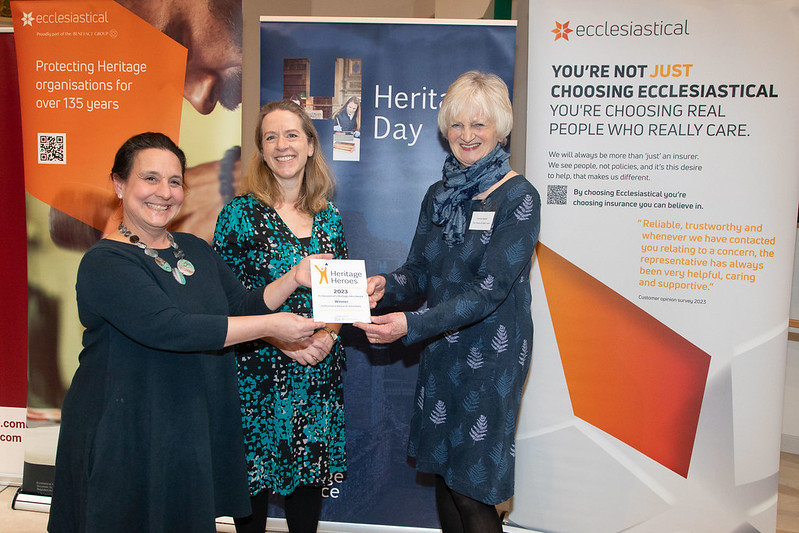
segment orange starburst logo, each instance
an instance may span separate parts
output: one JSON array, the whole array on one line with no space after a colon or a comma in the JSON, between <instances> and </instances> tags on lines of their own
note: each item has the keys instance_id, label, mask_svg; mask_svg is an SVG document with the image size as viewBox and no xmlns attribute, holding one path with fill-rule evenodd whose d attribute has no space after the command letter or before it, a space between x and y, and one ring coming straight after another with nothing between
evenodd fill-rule
<instances>
[{"instance_id":1,"label":"orange starburst logo","mask_svg":"<svg viewBox=\"0 0 799 533\"><path fill-rule=\"evenodd\" d=\"M555 41L556 41L562 38L569 41L568 34L575 30L569 28L569 21L562 23L555 21L556 27L550 31L555 34Z\"/></svg>"}]
</instances>

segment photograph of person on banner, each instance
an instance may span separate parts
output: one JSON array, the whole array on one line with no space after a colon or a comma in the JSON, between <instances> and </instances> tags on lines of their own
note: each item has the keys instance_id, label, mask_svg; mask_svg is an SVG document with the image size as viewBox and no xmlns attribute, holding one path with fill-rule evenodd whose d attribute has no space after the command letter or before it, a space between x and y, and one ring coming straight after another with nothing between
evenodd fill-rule
<instances>
[{"instance_id":1,"label":"photograph of person on banner","mask_svg":"<svg viewBox=\"0 0 799 533\"><path fill-rule=\"evenodd\" d=\"M238 109L242 100L242 0L214 0L198 3L194 0L171 0L165 3L154 0L116 0L121 4L185 47L188 52L183 97L200 115L209 115L218 107L231 111ZM186 180L190 188L183 210L173 223L175 230L190 232L210 242L216 218L222 206L235 195L239 187L241 149L220 136L215 147L219 147L222 156L193 166L186 171ZM187 139L181 139L183 145ZM204 133L213 137L212 133Z\"/></svg>"},{"instance_id":2,"label":"photograph of person on banner","mask_svg":"<svg viewBox=\"0 0 799 533\"><path fill-rule=\"evenodd\" d=\"M359 136L361 113L360 97L352 96L346 102L333 116L334 125L333 128L335 132L347 132Z\"/></svg>"},{"instance_id":3,"label":"photograph of person on banner","mask_svg":"<svg viewBox=\"0 0 799 533\"><path fill-rule=\"evenodd\" d=\"M417 470L435 475L435 498L440 523L444 532L501 533L501 521L494 506L513 496L515 428L524 383L530 364L533 330L529 276L540 225L540 197L531 183L509 167L509 154L503 149L512 127L512 110L507 86L498 76L471 70L461 75L449 88L439 110L438 125L451 150L444 163L443 179L431 186L424 197L413 242L406 263L393 272L368 278L371 307L425 305L421 310L372 316L372 324L356 323L372 344L390 343L400 339L405 344L423 343L411 428L408 455L415 460Z\"/></svg>"},{"instance_id":4,"label":"photograph of person on banner","mask_svg":"<svg viewBox=\"0 0 799 533\"><path fill-rule=\"evenodd\" d=\"M237 533L264 532L266 525L270 492L285 496L285 518L291 533L316 532L322 506L323 488L346 471L342 369L345 355L338 333L341 324L328 324L300 342L271 338L240 346L237 355L241 410L253 515L235 519ZM243 286L251 290L292 277L297 264L312 254L328 254L331 259L347 259L348 251L339 210L329 201L333 194L334 178L320 145L318 133L306 111L291 100L270 102L261 108L254 138L257 147L243 180L244 192L227 204L219 215L212 245L235 272ZM300 288L291 294L279 310L306 315L312 313L311 289Z\"/></svg>"},{"instance_id":5,"label":"photograph of person on banner","mask_svg":"<svg viewBox=\"0 0 799 533\"><path fill-rule=\"evenodd\" d=\"M285 343L301 343L325 324L291 313L273 312L300 285L310 285L310 259L299 263L278 283L248 291L207 243L191 234L167 231L167 226L181 209L184 196L185 153L165 134L149 132L133 136L118 149L110 175L124 215L117 231L100 240L81 259L76 286L79 315L85 329L79 366L63 404L49 523L49 532L102 531L215 531L216 516L246 516L250 510L233 345L268 336Z\"/></svg>"},{"instance_id":6,"label":"photograph of person on banner","mask_svg":"<svg viewBox=\"0 0 799 533\"><path fill-rule=\"evenodd\" d=\"M117 0L118 3L188 49L183 97L200 115L208 115L218 106L233 111L241 105L242 34L241 0L215 0L199 5L193 0L175 0L165 3L152 0L139 1ZM193 233L210 242L216 216L223 205L234 196L240 177L240 146L228 148L221 160L207 162L188 168L185 177L191 191L180 214L173 222L174 229ZM52 209L51 239L60 247L82 251L87 249L101 237L101 232L60 211ZM96 202L98 210L109 210L108 203ZM111 219L114 213L108 212L106 218Z\"/></svg>"}]
</instances>

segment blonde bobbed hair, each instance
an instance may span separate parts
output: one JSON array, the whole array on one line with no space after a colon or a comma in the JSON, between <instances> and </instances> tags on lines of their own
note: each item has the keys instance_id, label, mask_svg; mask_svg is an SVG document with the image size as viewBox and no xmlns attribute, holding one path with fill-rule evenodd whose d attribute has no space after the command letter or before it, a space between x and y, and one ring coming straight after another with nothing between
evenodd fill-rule
<instances>
[{"instance_id":1,"label":"blonde bobbed hair","mask_svg":"<svg viewBox=\"0 0 799 533\"><path fill-rule=\"evenodd\" d=\"M312 121L303 108L290 100L282 100L268 103L261 108L259 115L254 138L257 149L250 160L248 170L243 179L243 192L251 194L264 204L274 207L284 201L279 185L273 173L264 161L262 141L262 126L264 117L273 111L282 110L291 112L300 118L303 131L313 146L313 155L309 156L306 164L303 182L295 207L304 213L315 214L325 209L334 192L335 178L322 152L318 134Z\"/></svg>"},{"instance_id":2,"label":"blonde bobbed hair","mask_svg":"<svg viewBox=\"0 0 799 533\"><path fill-rule=\"evenodd\" d=\"M446 137L448 128L453 124L467 116L469 120L478 119L494 125L504 147L513 125L513 114L507 86L503 80L494 74L473 70L461 74L449 87L441 103L438 115L438 125L442 134Z\"/></svg>"}]
</instances>

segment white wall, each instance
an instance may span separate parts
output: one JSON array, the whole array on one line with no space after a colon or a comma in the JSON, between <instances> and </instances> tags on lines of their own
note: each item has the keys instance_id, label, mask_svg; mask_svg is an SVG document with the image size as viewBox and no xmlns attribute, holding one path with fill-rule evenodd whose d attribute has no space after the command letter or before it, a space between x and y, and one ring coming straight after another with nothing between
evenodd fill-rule
<instances>
[{"instance_id":1,"label":"white wall","mask_svg":"<svg viewBox=\"0 0 799 533\"><path fill-rule=\"evenodd\" d=\"M785 379L785 391L783 407L782 451L799 454L799 327L790 328ZM797 232L791 307L790 316L793 324L799 326L799 275L799 230Z\"/></svg>"}]
</instances>

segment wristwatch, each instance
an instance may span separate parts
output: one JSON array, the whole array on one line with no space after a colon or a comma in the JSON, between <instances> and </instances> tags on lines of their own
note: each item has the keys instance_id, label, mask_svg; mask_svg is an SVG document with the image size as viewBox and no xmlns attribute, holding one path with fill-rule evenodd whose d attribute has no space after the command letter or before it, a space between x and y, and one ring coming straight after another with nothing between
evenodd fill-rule
<instances>
[{"instance_id":1,"label":"wristwatch","mask_svg":"<svg viewBox=\"0 0 799 533\"><path fill-rule=\"evenodd\" d=\"M333 330L330 328L326 326L327 327L321 328L323 330L330 336L334 343L339 340L339 335Z\"/></svg>"}]
</instances>

